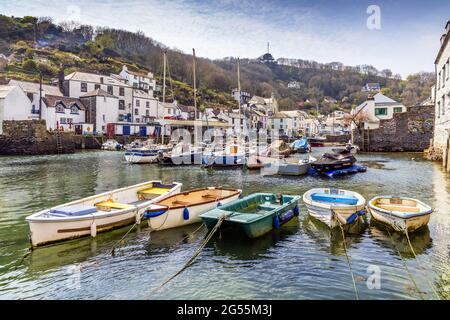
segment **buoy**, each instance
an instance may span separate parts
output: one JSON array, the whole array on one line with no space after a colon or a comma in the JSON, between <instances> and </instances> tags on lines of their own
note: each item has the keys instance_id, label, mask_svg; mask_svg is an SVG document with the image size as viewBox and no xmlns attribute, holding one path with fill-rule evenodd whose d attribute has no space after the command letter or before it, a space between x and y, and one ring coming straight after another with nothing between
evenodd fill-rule
<instances>
[{"instance_id":1,"label":"buoy","mask_svg":"<svg viewBox=\"0 0 450 320\"><path fill-rule=\"evenodd\" d=\"M273 220L274 227L275 229L279 229L280 227L280 221L278 215L275 215L274 218L274 222Z\"/></svg>"},{"instance_id":2,"label":"buoy","mask_svg":"<svg viewBox=\"0 0 450 320\"><path fill-rule=\"evenodd\" d=\"M346 224L351 224L357 219L358 215L359 214L355 213L353 214L349 217L348 217L346 221L348 223Z\"/></svg>"},{"instance_id":3,"label":"buoy","mask_svg":"<svg viewBox=\"0 0 450 320\"><path fill-rule=\"evenodd\" d=\"M217 207L221 207L222 205L220 201L217 203Z\"/></svg>"},{"instance_id":4,"label":"buoy","mask_svg":"<svg viewBox=\"0 0 450 320\"><path fill-rule=\"evenodd\" d=\"M94 220L90 227L90 233L93 238L95 238L97 234L97 229L95 221Z\"/></svg>"},{"instance_id":5,"label":"buoy","mask_svg":"<svg viewBox=\"0 0 450 320\"><path fill-rule=\"evenodd\" d=\"M185 207L183 211L183 216L184 220L189 220L189 211L187 207Z\"/></svg>"},{"instance_id":6,"label":"buoy","mask_svg":"<svg viewBox=\"0 0 450 320\"><path fill-rule=\"evenodd\" d=\"M298 217L300 213L299 207L295 207L294 210L294 216L297 216Z\"/></svg>"}]
</instances>

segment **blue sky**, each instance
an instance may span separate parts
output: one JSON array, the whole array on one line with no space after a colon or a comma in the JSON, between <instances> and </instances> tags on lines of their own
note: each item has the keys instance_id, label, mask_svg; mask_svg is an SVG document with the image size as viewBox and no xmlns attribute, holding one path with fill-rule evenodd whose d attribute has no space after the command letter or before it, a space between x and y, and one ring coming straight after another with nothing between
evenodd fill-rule
<instances>
[{"instance_id":1,"label":"blue sky","mask_svg":"<svg viewBox=\"0 0 450 320\"><path fill-rule=\"evenodd\" d=\"M241 57L256 57L265 52L267 42L271 43L271 52L275 57L298 58L325 62L340 61L347 65L371 64L380 69L389 68L403 76L420 71L434 71L434 59L439 49L439 39L450 16L450 1L432 0L423 1L385 0L336 0L332 1L280 0L255 1L251 0L220 0L210 1L188 0L128 0L116 1L80 0L76 1L58 0L15 1L0 0L0 13L15 16L32 15L53 17L55 21L76 20L97 26L109 26L134 31L141 30L154 39L169 46L187 52L194 48L200 57L219 58L230 56ZM366 11L369 5L378 5L381 13L381 30L368 30L366 22L369 16Z\"/></svg>"}]
</instances>

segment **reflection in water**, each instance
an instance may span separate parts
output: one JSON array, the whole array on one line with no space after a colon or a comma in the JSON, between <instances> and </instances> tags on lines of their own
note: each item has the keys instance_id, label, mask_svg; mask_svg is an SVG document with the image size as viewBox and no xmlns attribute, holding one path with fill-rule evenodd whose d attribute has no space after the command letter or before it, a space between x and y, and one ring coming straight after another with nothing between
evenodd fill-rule
<instances>
[{"instance_id":1,"label":"reflection in water","mask_svg":"<svg viewBox=\"0 0 450 320\"><path fill-rule=\"evenodd\" d=\"M376 240L379 244L386 248L391 250L396 255L401 254L403 258L407 258L409 259L414 258L413 252L412 252L406 236L402 233L396 232L388 227L377 222L371 222L370 233ZM428 226L426 226L414 232L409 234L410 241L416 255L418 256L426 253L427 249L431 248L432 242Z\"/></svg>"},{"instance_id":2,"label":"reflection in water","mask_svg":"<svg viewBox=\"0 0 450 320\"><path fill-rule=\"evenodd\" d=\"M256 239L251 239L245 236L243 233L231 232L224 233L218 232L208 244L207 247L214 248L214 255L227 256L233 260L255 260L267 253L267 250L274 247L279 242L288 240L290 236L297 233L299 228L299 221L297 217L295 217L285 224L278 230L274 230Z\"/></svg>"},{"instance_id":3,"label":"reflection in water","mask_svg":"<svg viewBox=\"0 0 450 320\"><path fill-rule=\"evenodd\" d=\"M121 152L84 152L71 155L26 157L0 157L0 298L77 299L141 299L145 298L186 299L279 299L354 299L354 293L343 246L344 240L339 230L333 231L308 217L302 203L300 216L278 230L258 239L243 239L225 234L215 236L195 262L169 286L157 293L150 294L149 290L156 287L175 272L192 256L206 234L205 228L191 235L199 225L151 233L145 225L132 231L113 257L110 252L112 246L128 231L129 227L98 235L96 239L84 238L34 250L18 269L16 268L29 246L26 216L38 210L97 193L150 180L181 181L184 190L208 186L228 186L243 189L244 196L256 192L276 192L299 195L314 187L342 188L357 191L368 200L377 195L392 194L414 197L422 200L438 210L431 217L429 228L410 236L419 259L412 259L403 238L394 238L419 286L426 298L434 297L428 283L433 282L442 297L450 298L450 267L448 254L450 245L450 174L444 172L439 164L411 159L418 154L357 154L358 160L369 166L368 172L334 179L305 176L300 178L284 177L263 177L255 172L244 170L205 170L200 167L170 167L147 165L135 166L125 163ZM411 282L401 260L388 237L377 225L362 228L344 236L361 299L401 299L420 298L417 292L411 292ZM380 266L383 276L382 289L369 291L364 280L368 277L367 268L372 265ZM67 287L66 281L75 275L80 282L80 289ZM330 149L313 148L313 156L319 156Z\"/></svg>"},{"instance_id":4,"label":"reflection in water","mask_svg":"<svg viewBox=\"0 0 450 320\"><path fill-rule=\"evenodd\" d=\"M307 215L302 222L302 226L306 234L316 241L325 250L333 255L345 255L344 244L349 248L358 244L361 240L361 234L365 228L365 222L355 223L345 234L345 239L343 238L341 229L337 228L331 229L323 223Z\"/></svg>"}]
</instances>

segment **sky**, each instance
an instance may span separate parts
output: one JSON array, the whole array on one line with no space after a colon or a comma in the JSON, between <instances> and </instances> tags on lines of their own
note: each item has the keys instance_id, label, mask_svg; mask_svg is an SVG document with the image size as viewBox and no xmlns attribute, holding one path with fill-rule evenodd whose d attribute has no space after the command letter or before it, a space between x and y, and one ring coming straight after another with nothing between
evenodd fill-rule
<instances>
[{"instance_id":1,"label":"sky","mask_svg":"<svg viewBox=\"0 0 450 320\"><path fill-rule=\"evenodd\" d=\"M282 57L317 61L323 63L338 61L348 65L371 64L380 70L387 68L405 77L409 74L424 71L434 72L434 61L440 46L440 37L444 32L445 23L450 19L450 1L444 0L370 0L309 0L207 0L125 0L117 1L79 0L75 1L59 0L17 0L0 0L0 14L11 16L50 16L57 22L72 20L96 26L106 26L133 31L142 31L148 36L170 47L190 53L194 47L198 56L214 59L227 57L256 58L267 51L267 42L270 42L270 51L276 59Z\"/></svg>"}]
</instances>

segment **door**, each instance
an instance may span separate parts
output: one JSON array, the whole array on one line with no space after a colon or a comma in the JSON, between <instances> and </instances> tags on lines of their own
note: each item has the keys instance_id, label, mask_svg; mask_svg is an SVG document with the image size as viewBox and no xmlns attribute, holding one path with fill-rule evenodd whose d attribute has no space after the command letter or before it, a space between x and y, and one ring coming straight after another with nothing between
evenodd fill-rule
<instances>
[{"instance_id":1,"label":"door","mask_svg":"<svg viewBox=\"0 0 450 320\"><path fill-rule=\"evenodd\" d=\"M130 126L124 125L123 128L123 135L128 136L130 135L131 129L130 131Z\"/></svg>"},{"instance_id":2,"label":"door","mask_svg":"<svg viewBox=\"0 0 450 320\"><path fill-rule=\"evenodd\" d=\"M147 127L145 126L141 126L139 131L139 135L142 137L148 136L147 135Z\"/></svg>"},{"instance_id":3,"label":"door","mask_svg":"<svg viewBox=\"0 0 450 320\"><path fill-rule=\"evenodd\" d=\"M82 125L75 125L75 134L78 135L82 135L83 127Z\"/></svg>"}]
</instances>

